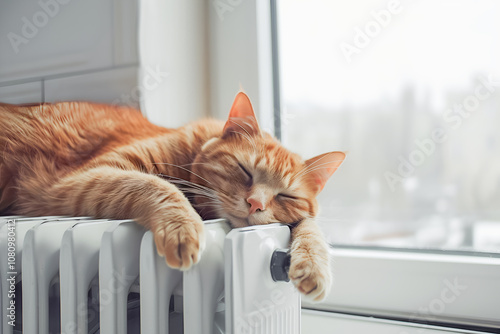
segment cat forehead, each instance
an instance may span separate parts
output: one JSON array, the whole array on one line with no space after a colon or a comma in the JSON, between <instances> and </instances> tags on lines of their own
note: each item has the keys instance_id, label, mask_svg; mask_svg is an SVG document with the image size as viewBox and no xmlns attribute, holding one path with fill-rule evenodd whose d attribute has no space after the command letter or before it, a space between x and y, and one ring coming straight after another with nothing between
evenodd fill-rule
<instances>
[{"instance_id":1,"label":"cat forehead","mask_svg":"<svg viewBox=\"0 0 500 334\"><path fill-rule=\"evenodd\" d=\"M257 143L250 148L244 149L238 149L236 146L234 151L232 151L233 155L239 160L245 160L252 164L256 168L268 169L270 168L277 171L292 172L303 167L303 161L298 155L291 152L276 142L267 143Z\"/></svg>"},{"instance_id":2,"label":"cat forehead","mask_svg":"<svg viewBox=\"0 0 500 334\"><path fill-rule=\"evenodd\" d=\"M243 152L235 152L234 154L235 158L247 168L251 169L258 181L267 182L271 185L278 187L289 187L294 183L296 177L302 168L302 163L301 159L285 150L277 149L272 150L267 150Z\"/></svg>"},{"instance_id":3,"label":"cat forehead","mask_svg":"<svg viewBox=\"0 0 500 334\"><path fill-rule=\"evenodd\" d=\"M282 177L289 174L295 174L304 168L304 160L298 155L289 151L274 139L271 137L267 139L261 138L251 142L247 139L237 140L232 140L228 141L220 138L212 138L203 145L202 150L209 154L207 155L221 158L221 154L226 157L224 161L229 162L227 158L234 159L249 168L275 174Z\"/></svg>"}]
</instances>

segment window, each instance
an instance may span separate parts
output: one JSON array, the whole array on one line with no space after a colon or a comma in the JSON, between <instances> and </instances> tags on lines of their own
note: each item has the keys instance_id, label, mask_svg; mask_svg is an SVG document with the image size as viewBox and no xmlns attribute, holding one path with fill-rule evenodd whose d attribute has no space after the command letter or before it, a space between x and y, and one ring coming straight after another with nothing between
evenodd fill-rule
<instances>
[{"instance_id":1,"label":"window","mask_svg":"<svg viewBox=\"0 0 500 334\"><path fill-rule=\"evenodd\" d=\"M275 33L275 64L279 69L279 99L280 133L285 146L307 158L327 151L344 150L349 152L346 160L320 195L320 215L317 220L331 244L335 282L333 290L325 302L318 305L302 301L304 308L329 312L304 311L304 324L317 322L316 316L350 332L390 332L379 328L372 318L399 320L402 326L418 323L414 331L419 333L431 330L427 325L434 325L446 332L464 333L473 330L498 332L500 325L500 184L500 50L498 42L500 3L492 0L443 0L437 1L371 0L340 1L328 0L276 0ZM357 330L348 330L338 318L339 314L350 314ZM392 328L397 333L410 333L414 330ZM359 329L365 320L369 329Z\"/></svg>"},{"instance_id":2,"label":"window","mask_svg":"<svg viewBox=\"0 0 500 334\"><path fill-rule=\"evenodd\" d=\"M312 0L278 0L278 30L282 101L281 124L282 138L286 146L306 157L333 150L349 150L346 161L320 195L321 213L318 220L332 243L340 244L460 250L500 253L500 47L498 40L500 29L500 2L492 0L446 0L434 1L362 0L350 1Z\"/></svg>"}]
</instances>

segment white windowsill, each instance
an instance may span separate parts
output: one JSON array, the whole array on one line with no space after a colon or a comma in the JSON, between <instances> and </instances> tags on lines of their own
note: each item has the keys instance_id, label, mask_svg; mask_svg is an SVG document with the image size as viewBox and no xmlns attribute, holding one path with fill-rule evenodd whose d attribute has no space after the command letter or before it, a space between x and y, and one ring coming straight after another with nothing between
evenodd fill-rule
<instances>
[{"instance_id":1,"label":"white windowsill","mask_svg":"<svg viewBox=\"0 0 500 334\"><path fill-rule=\"evenodd\" d=\"M375 334L456 334L458 333L469 334L489 333L487 332L481 332L442 327L414 324L388 320L384 320L366 317L346 315L335 313L317 311L302 309L302 319L301 329L303 334L324 334L339 333L362 334L366 333Z\"/></svg>"},{"instance_id":2,"label":"white windowsill","mask_svg":"<svg viewBox=\"0 0 500 334\"><path fill-rule=\"evenodd\" d=\"M399 319L403 321L417 321L427 323L448 323L457 325L486 327L500 329L500 257L488 257L379 250L349 249L333 248L331 252L333 265L334 283L332 291L323 303L311 303L303 300L303 307L312 309Z\"/></svg>"}]
</instances>

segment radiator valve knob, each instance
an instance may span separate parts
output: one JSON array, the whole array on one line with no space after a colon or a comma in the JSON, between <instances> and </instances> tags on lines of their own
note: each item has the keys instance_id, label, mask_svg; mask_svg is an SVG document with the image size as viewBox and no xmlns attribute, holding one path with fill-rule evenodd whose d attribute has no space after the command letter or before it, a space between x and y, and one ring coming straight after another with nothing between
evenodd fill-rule
<instances>
[{"instance_id":1,"label":"radiator valve knob","mask_svg":"<svg viewBox=\"0 0 500 334\"><path fill-rule=\"evenodd\" d=\"M276 249L272 255L270 268L272 277L275 282L281 281L288 282L290 281L288 274L290 266L290 260L291 258L288 249Z\"/></svg>"}]
</instances>

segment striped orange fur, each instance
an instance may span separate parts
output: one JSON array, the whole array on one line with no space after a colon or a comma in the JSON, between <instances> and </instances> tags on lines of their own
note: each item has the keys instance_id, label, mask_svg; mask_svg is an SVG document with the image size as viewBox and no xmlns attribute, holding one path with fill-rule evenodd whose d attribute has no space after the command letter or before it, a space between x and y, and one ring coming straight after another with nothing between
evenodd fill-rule
<instances>
[{"instance_id":1,"label":"striped orange fur","mask_svg":"<svg viewBox=\"0 0 500 334\"><path fill-rule=\"evenodd\" d=\"M332 285L327 246L314 221L317 210L316 197L328 179L343 161L345 154L341 152L331 152L305 161L297 155L284 148L276 139L260 130L249 99L244 93L238 93L226 123L207 119L176 129L168 129L151 124L136 109L83 102L69 102L28 106L0 105L0 213L35 216L50 215L89 216L120 219L131 218L153 231L158 253L165 257L168 266L185 270L198 261L204 246L203 219L226 217L236 227L282 222L292 227L291 261L290 276L301 292L318 300L325 297Z\"/></svg>"}]
</instances>

